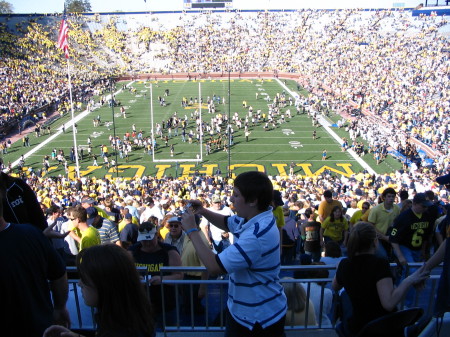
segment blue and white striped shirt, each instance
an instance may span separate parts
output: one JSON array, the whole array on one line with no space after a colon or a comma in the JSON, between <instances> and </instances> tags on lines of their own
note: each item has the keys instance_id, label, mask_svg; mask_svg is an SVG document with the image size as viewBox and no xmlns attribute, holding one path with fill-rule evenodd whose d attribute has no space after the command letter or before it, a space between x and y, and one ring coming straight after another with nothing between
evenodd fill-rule
<instances>
[{"instance_id":1,"label":"blue and white striped shirt","mask_svg":"<svg viewBox=\"0 0 450 337\"><path fill-rule=\"evenodd\" d=\"M271 208L246 222L243 218L236 216L229 217L227 225L229 229L235 236L234 244L218 255L219 259L226 271L230 274L228 296L228 307L233 318L242 325L252 330L255 323L259 322L261 326L265 328L277 322L285 315L287 306L283 288L279 282L280 260L280 235Z\"/></svg>"}]
</instances>

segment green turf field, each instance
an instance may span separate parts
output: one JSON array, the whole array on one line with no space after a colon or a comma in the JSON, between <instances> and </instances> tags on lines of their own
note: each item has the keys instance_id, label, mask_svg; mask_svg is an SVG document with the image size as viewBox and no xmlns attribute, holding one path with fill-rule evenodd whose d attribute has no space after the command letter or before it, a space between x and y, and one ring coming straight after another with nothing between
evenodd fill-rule
<instances>
[{"instance_id":1,"label":"green turf field","mask_svg":"<svg viewBox=\"0 0 450 337\"><path fill-rule=\"evenodd\" d=\"M289 164L295 162L295 174L308 175L318 174L328 169L336 173L349 175L363 169L347 152L341 152L340 144L321 127L317 128L317 140L312 139L313 127L310 119L306 114L296 115L295 106L287 106L281 111L291 110L292 118L270 131L265 131L263 127L264 123L248 127L251 133L247 143L245 137L243 128L239 130L234 126L234 142L229 153L220 149L206 156L204 143L200 154L200 145L196 140L191 144L181 141L181 136L171 138L167 147L161 139L157 138L158 148L153 157L142 149L133 150L130 154L128 163L118 157L119 172L114 172L112 168L92 166L93 160L86 157L80 161L80 175L133 177L137 175L177 176L194 174L197 169L199 173L212 174L219 168L223 174L230 173L237 174L245 170L260 170L272 175L283 175L289 173ZM115 134L122 138L127 131L131 132L133 123L147 138L151 133L150 82L153 89L153 114L154 124L166 120L176 112L178 117L182 118L186 115L189 119L187 130L195 129L195 122L191 115L199 107L197 103L184 109L181 105L182 98L199 98L199 82L183 80L173 81L118 83L116 89L120 90L125 83L137 90L133 93L126 89L116 94L116 100L126 107L126 119L120 114L119 106L114 108ZM238 112L241 118L248 114L248 109L243 108L243 101L252 106L254 111L268 112L268 103L264 98L268 96L272 99L284 90L276 80L254 80L232 79L230 80L201 80L201 93L204 103L202 107L202 119L209 124L212 114L208 114L206 100L214 95L221 97L221 103L216 106L216 113L225 114ZM114 134L112 109L106 104L99 109L95 110L78 122L77 145L86 148L88 135L92 138L93 153L100 154L100 145L105 144L109 146L110 159L114 157L107 137ZM51 154L52 148L63 149L67 159L73 143L72 129L67 127L66 133L62 133L40 149L25 159L25 167L41 168L43 156ZM5 163L14 161L22 154L34 149L39 144L44 142L49 136L36 137L30 133L31 147L24 148L21 141L15 143L9 153L3 156ZM399 163L392 159L388 159L378 166L374 162L372 155L368 154L363 159L378 173L390 172L399 167ZM53 176L65 173L62 166L57 167L54 160L47 174ZM165 88L171 92L166 99L167 104L164 108L159 105L158 96L164 97ZM68 115L52 124L53 133L63 123L67 123L69 119ZM101 118L101 125L94 128L92 121L98 114ZM69 160L70 177L75 177L75 164ZM291 90L296 91L296 83L288 80L285 85ZM325 148L327 152L327 161L322 161L322 152ZM345 136L342 129L334 128L341 137ZM170 144L174 145L174 156L170 157ZM208 139L210 135L204 134L203 143ZM331 114L331 122L339 116ZM103 161L99 155L98 164L102 165Z\"/></svg>"}]
</instances>

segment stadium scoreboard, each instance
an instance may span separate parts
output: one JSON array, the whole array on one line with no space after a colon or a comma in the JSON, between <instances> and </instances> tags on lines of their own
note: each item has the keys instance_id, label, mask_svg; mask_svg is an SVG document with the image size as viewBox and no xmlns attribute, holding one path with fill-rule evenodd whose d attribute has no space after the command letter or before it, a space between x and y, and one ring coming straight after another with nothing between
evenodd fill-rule
<instances>
[{"instance_id":1,"label":"stadium scoreboard","mask_svg":"<svg viewBox=\"0 0 450 337\"><path fill-rule=\"evenodd\" d=\"M187 9L194 9L213 8L231 8L232 6L233 0L184 0L184 8Z\"/></svg>"}]
</instances>

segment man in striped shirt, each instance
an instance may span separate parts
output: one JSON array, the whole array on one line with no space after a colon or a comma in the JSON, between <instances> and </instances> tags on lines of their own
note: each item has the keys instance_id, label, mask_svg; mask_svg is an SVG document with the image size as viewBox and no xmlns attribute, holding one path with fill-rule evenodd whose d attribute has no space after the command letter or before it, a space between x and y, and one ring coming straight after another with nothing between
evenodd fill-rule
<instances>
[{"instance_id":1,"label":"man in striped shirt","mask_svg":"<svg viewBox=\"0 0 450 337\"><path fill-rule=\"evenodd\" d=\"M120 246L119 236L118 234L117 227L109 220L104 218L99 215L97 209L94 207L88 207L86 210L88 218L86 223L90 226L92 226L98 230L100 236L101 244L110 243L114 243Z\"/></svg>"},{"instance_id":2,"label":"man in striped shirt","mask_svg":"<svg viewBox=\"0 0 450 337\"><path fill-rule=\"evenodd\" d=\"M191 200L192 209L182 215L182 224L186 233L194 245L198 255L210 274L230 274L227 306L228 308L225 337L254 336L280 337L284 335L284 326L286 310L286 298L279 280L280 260L280 236L270 205L273 193L272 183L264 173L255 171L249 171L241 174L236 178L231 199L236 215L232 216L225 216L211 211L203 207L200 200ZM202 240L195 222L193 212L203 216L214 225L225 231L232 232L235 238L234 244L218 254L214 253Z\"/></svg>"}]
</instances>

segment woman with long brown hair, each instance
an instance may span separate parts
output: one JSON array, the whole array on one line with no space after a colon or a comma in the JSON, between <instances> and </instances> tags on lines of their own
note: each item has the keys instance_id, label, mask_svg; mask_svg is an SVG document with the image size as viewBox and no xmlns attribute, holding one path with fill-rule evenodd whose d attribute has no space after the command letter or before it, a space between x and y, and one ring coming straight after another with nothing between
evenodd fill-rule
<instances>
[{"instance_id":1,"label":"woman with long brown hair","mask_svg":"<svg viewBox=\"0 0 450 337\"><path fill-rule=\"evenodd\" d=\"M122 248L113 244L93 246L81 251L77 257L77 266L80 276L79 284L81 288L83 298L87 306L96 307L95 317L98 328L96 336L101 337L153 337L155 332L150 301L141 282L133 260L130 254ZM53 325L44 332L44 337L60 336L77 337L82 336L62 326Z\"/></svg>"}]
</instances>

